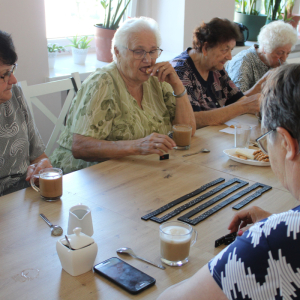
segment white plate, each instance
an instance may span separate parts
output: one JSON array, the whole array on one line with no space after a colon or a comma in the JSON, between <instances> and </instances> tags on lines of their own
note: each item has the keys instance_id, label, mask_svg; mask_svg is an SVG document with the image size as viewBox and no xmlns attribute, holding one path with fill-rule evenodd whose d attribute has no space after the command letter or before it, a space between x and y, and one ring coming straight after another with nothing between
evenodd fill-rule
<instances>
[{"instance_id":1,"label":"white plate","mask_svg":"<svg viewBox=\"0 0 300 300\"><path fill-rule=\"evenodd\" d=\"M250 165L261 166L270 166L270 162L264 162L248 159L247 160L241 159L237 157L233 156L233 154L235 154L236 149L235 148L231 149L227 149L222 151L232 160L241 163Z\"/></svg>"}]
</instances>

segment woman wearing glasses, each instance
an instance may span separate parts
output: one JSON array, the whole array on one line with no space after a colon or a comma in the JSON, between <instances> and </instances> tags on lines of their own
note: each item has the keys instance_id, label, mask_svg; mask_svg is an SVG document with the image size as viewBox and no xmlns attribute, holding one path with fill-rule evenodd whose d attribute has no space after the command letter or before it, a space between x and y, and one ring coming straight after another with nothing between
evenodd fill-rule
<instances>
[{"instance_id":1,"label":"woman wearing glasses","mask_svg":"<svg viewBox=\"0 0 300 300\"><path fill-rule=\"evenodd\" d=\"M104 160L132 155L164 154L175 146L175 142L166 135L171 129L172 124L189 124L195 132L195 119L184 87L173 68L169 62L155 63L162 51L159 47L161 40L157 24L154 20L146 18L134 18L126 21L116 32L112 43L112 51L114 62L98 70L86 79L71 106L66 128L61 135L58 141L60 147L54 151L51 157L53 165L62 168L65 174L97 163Z\"/></svg>"},{"instance_id":2,"label":"woman wearing glasses","mask_svg":"<svg viewBox=\"0 0 300 300\"><path fill-rule=\"evenodd\" d=\"M237 232L238 236L234 242L224 249L206 265L193 276L187 280L166 290L158 299L207 299L211 300L240 299L300 299L300 278L299 274L300 266L299 252L300 244L300 202L295 208L281 213L271 213L255 206L240 211L233 218L228 228L232 232ZM256 140L260 147L265 153L269 155L272 169L280 182L295 198L296 202L300 201L300 187L299 183L300 171L300 88L299 84L300 78L300 64L289 64L278 68L270 75L262 92L262 126L266 133ZM285 200L283 196L280 200L284 204Z\"/></svg>"},{"instance_id":3,"label":"woman wearing glasses","mask_svg":"<svg viewBox=\"0 0 300 300\"><path fill-rule=\"evenodd\" d=\"M16 68L17 55L10 35L0 30L0 196L16 191L29 186L30 177L44 168L51 167L51 163L44 152L45 148L30 112L21 90L16 84L17 80L13 73Z\"/></svg>"},{"instance_id":4,"label":"woman wearing glasses","mask_svg":"<svg viewBox=\"0 0 300 300\"><path fill-rule=\"evenodd\" d=\"M188 95L195 114L197 129L209 125L217 125L222 124L231 119L245 113L255 113L259 111L259 96L244 97L244 95L234 83L224 69L224 64L232 58L231 52L236 45L236 41L240 36L239 27L235 24L226 19L214 18L209 23L204 23L193 31L193 47L189 48L171 61L171 63L187 90Z\"/></svg>"}]
</instances>

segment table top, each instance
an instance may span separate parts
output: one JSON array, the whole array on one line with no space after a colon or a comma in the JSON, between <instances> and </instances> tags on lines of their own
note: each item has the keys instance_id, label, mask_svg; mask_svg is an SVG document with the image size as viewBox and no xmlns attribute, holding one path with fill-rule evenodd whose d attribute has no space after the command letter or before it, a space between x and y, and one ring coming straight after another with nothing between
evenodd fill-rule
<instances>
[{"instance_id":1,"label":"table top","mask_svg":"<svg viewBox=\"0 0 300 300\"><path fill-rule=\"evenodd\" d=\"M38 215L43 212L53 224L59 224L67 234L69 208L81 202L91 208L94 231L93 237L98 245L98 252L95 262L97 264L111 257L118 256L116 249L123 247L131 247L138 255L160 263L158 232L159 224L152 221L141 221L142 216L220 177L226 180L236 177L251 183L260 182L274 187L251 203L275 213L285 211L299 204L280 184L269 167L260 167L242 164L231 160L223 153L224 149L233 148L233 136L219 131L226 125L208 127L198 130L192 140L191 150L171 150L169 160L160 161L157 155L141 156L132 156L117 160L112 160L63 176L63 195L60 202L44 202L34 190L29 188L0 198L0 259L1 263L0 276L0 299L150 299L154 299L166 288L191 276L224 247L214 248L214 241L228 232L227 227L235 212L230 204L194 227L198 233L198 239L191 249L189 262L181 267L168 267L162 270L120 253L120 258L156 279L156 284L138 295L131 295L107 280L90 271L74 278L63 270L56 251L56 241L61 237L51 237L49 227ZM181 155L195 152L204 147L210 149L211 153L202 153L187 157ZM30 280L22 275L22 271L29 274ZM176 220L178 216L171 219Z\"/></svg>"}]
</instances>

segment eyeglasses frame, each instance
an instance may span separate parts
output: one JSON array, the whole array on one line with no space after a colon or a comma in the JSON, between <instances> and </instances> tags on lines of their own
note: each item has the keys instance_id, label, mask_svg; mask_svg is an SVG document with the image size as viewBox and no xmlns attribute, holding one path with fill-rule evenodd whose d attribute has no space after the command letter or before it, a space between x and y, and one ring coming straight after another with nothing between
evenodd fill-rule
<instances>
[{"instance_id":1,"label":"eyeglasses frame","mask_svg":"<svg viewBox=\"0 0 300 300\"><path fill-rule=\"evenodd\" d=\"M135 50L127 48L128 47L124 47L124 48L133 52L133 57L136 59L143 59L145 58L147 53L149 53L149 55L151 59L156 59L160 56L163 51L164 50L159 48L155 49L156 50L159 50L160 52L156 58L151 57L151 54L150 53L153 51L155 50L148 51L150 52L148 52L142 49L135 49ZM135 51L144 51L144 54L142 58L136 58L134 57L135 53Z\"/></svg>"},{"instance_id":2,"label":"eyeglasses frame","mask_svg":"<svg viewBox=\"0 0 300 300\"><path fill-rule=\"evenodd\" d=\"M271 133L272 132L277 130L275 129L271 129L271 130L265 133L256 139L256 141L259 147L262 151L264 154L268 155L268 152L261 143L261 140L265 138L267 138L265 137Z\"/></svg>"},{"instance_id":3,"label":"eyeglasses frame","mask_svg":"<svg viewBox=\"0 0 300 300\"><path fill-rule=\"evenodd\" d=\"M13 63L13 68L9 71L7 71L4 75L0 76L1 80L2 78L4 83L8 83L8 82L11 76L12 73L13 75L17 67L17 63L15 63L14 65ZM9 78L8 79L7 81L5 81L5 77Z\"/></svg>"}]
</instances>

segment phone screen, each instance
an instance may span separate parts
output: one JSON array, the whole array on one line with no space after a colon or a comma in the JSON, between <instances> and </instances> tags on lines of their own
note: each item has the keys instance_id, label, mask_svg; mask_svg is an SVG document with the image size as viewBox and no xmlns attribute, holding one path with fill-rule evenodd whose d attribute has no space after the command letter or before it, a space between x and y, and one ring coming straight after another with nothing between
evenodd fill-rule
<instances>
[{"instance_id":1,"label":"phone screen","mask_svg":"<svg viewBox=\"0 0 300 300\"><path fill-rule=\"evenodd\" d=\"M155 279L139 270L116 257L114 257L105 261L94 266L94 270L99 274L107 278L120 286L129 292L135 294L151 286L155 283Z\"/></svg>"}]
</instances>

